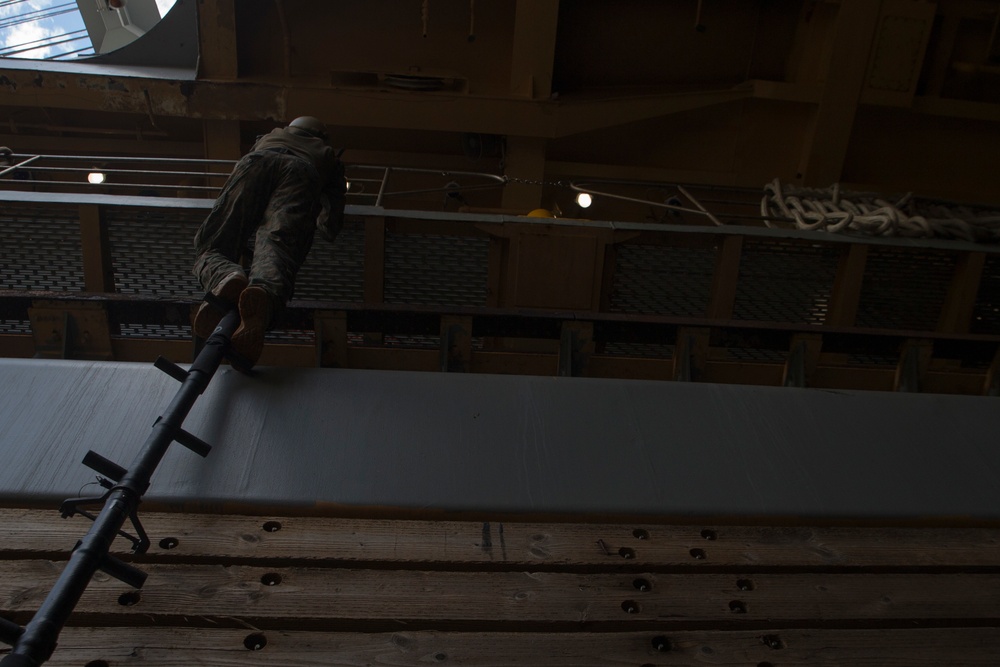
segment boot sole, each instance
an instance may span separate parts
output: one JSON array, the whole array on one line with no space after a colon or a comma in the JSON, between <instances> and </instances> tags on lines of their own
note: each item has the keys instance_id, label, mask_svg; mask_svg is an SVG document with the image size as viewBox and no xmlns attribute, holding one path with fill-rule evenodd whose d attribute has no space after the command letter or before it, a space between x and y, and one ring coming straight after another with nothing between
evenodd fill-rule
<instances>
[{"instance_id":1,"label":"boot sole","mask_svg":"<svg viewBox=\"0 0 1000 667\"><path fill-rule=\"evenodd\" d=\"M201 338L206 339L213 333L225 313L220 311L217 307L207 302L202 302L195 314L192 327L196 335ZM224 279L212 292L219 299L237 306L241 294L249 284L247 278L241 274L232 274Z\"/></svg>"},{"instance_id":2,"label":"boot sole","mask_svg":"<svg viewBox=\"0 0 1000 667\"><path fill-rule=\"evenodd\" d=\"M264 336L267 328L270 309L270 296L260 287L249 287L240 294L239 305L241 323L233 335L232 340L233 351L244 359L251 365L255 364L262 354L264 342Z\"/></svg>"}]
</instances>

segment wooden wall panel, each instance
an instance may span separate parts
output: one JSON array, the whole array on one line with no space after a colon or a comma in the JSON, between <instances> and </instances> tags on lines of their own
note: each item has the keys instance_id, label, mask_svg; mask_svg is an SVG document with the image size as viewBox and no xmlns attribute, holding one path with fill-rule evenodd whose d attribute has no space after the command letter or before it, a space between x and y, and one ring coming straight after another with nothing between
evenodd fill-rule
<instances>
[{"instance_id":1,"label":"wooden wall panel","mask_svg":"<svg viewBox=\"0 0 1000 667\"><path fill-rule=\"evenodd\" d=\"M500 667L519 665L613 666L720 665L994 665L1000 657L1000 619L995 602L1000 585L1000 527L763 526L696 523L681 525L650 522L586 523L439 521L151 513L141 516L154 544L147 556L124 556L124 539L115 550L150 575L139 591L98 572L77 606L49 664L58 666L151 665L273 666L454 664ZM24 624L51 589L75 541L90 526L85 519L61 520L55 511L0 508L0 616Z\"/></svg>"},{"instance_id":2,"label":"wooden wall panel","mask_svg":"<svg viewBox=\"0 0 1000 667\"><path fill-rule=\"evenodd\" d=\"M783 567L828 571L833 568L975 568L985 565L1000 568L1000 528L793 526L627 523L565 523L348 519L320 517L269 517L217 514L143 513L142 520L154 543L144 560L159 562L225 562L247 564L280 562L298 566L339 565L358 567L386 566L464 569L536 568L581 571L612 568L617 571L738 568L769 569ZM54 510L0 509L0 559L59 559L90 526L84 518L64 520ZM127 554L128 542L115 542L115 554Z\"/></svg>"},{"instance_id":3,"label":"wooden wall panel","mask_svg":"<svg viewBox=\"0 0 1000 667\"><path fill-rule=\"evenodd\" d=\"M111 665L242 667L248 664L272 667L353 667L363 665L392 665L396 667L424 667L435 664L486 667L521 667L539 665L554 667L631 667L663 666L700 667L711 664L721 667L774 666L931 667L959 663L966 666L992 667L1000 662L1000 642L996 628L905 629L901 630L817 630L777 629L766 631L688 631L664 634L659 632L492 633L416 632L404 628L387 633L273 631L252 629L150 628L128 628L125 642L120 628L72 628L63 633L59 648L48 665L52 667L80 667L99 660Z\"/></svg>"}]
</instances>

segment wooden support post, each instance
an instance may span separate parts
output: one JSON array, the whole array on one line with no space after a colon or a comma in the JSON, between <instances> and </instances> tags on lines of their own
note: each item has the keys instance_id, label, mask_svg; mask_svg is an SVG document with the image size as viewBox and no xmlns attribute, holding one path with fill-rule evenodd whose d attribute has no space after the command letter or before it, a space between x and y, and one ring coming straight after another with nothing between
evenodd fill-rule
<instances>
[{"instance_id":1,"label":"wooden support post","mask_svg":"<svg viewBox=\"0 0 1000 667\"><path fill-rule=\"evenodd\" d=\"M85 290L89 292L115 292L115 279L108 234L100 207L93 204L80 204L79 211Z\"/></svg>"},{"instance_id":2,"label":"wooden support post","mask_svg":"<svg viewBox=\"0 0 1000 667\"><path fill-rule=\"evenodd\" d=\"M804 387L810 386L812 377L818 365L822 342L822 336L818 334L797 334L792 337L789 356L785 366L782 382L783 386Z\"/></svg>"},{"instance_id":3,"label":"wooden support post","mask_svg":"<svg viewBox=\"0 0 1000 667\"><path fill-rule=\"evenodd\" d=\"M717 248L710 298L706 316L711 319L732 319L735 303L741 262L743 243L743 236L724 236Z\"/></svg>"},{"instance_id":4,"label":"wooden support post","mask_svg":"<svg viewBox=\"0 0 1000 667\"><path fill-rule=\"evenodd\" d=\"M678 330L673 359L674 363L673 379L679 381L699 381L704 375L708 353L710 334L710 330L706 328L689 328L683 327Z\"/></svg>"},{"instance_id":5,"label":"wooden support post","mask_svg":"<svg viewBox=\"0 0 1000 667\"><path fill-rule=\"evenodd\" d=\"M198 79L232 80L238 77L238 68L235 5L237 0L198 0L198 24L199 40Z\"/></svg>"},{"instance_id":6,"label":"wooden support post","mask_svg":"<svg viewBox=\"0 0 1000 667\"><path fill-rule=\"evenodd\" d=\"M919 392L923 383L923 378L929 365L933 350L933 342L926 340L908 340L903 344L894 379L893 390L901 392Z\"/></svg>"},{"instance_id":7,"label":"wooden support post","mask_svg":"<svg viewBox=\"0 0 1000 667\"><path fill-rule=\"evenodd\" d=\"M580 376L584 375L590 358L594 352L593 329L593 322L571 321L565 321L562 326L558 365L558 375L563 376Z\"/></svg>"},{"instance_id":8,"label":"wooden support post","mask_svg":"<svg viewBox=\"0 0 1000 667\"><path fill-rule=\"evenodd\" d=\"M443 372L470 372L472 356L471 335L473 322L472 317L453 316L445 316L441 317L441 360L440 367Z\"/></svg>"},{"instance_id":9,"label":"wooden support post","mask_svg":"<svg viewBox=\"0 0 1000 667\"><path fill-rule=\"evenodd\" d=\"M813 115L804 141L799 172L804 185L827 186L840 180L858 105L865 79L883 0L843 0L839 5L833 27L832 44L822 77L824 85L820 102Z\"/></svg>"},{"instance_id":10,"label":"wooden support post","mask_svg":"<svg viewBox=\"0 0 1000 667\"><path fill-rule=\"evenodd\" d=\"M491 235L489 245L486 306L493 308L500 307L504 296L503 291L509 258L510 242L508 238Z\"/></svg>"},{"instance_id":11,"label":"wooden support post","mask_svg":"<svg viewBox=\"0 0 1000 667\"><path fill-rule=\"evenodd\" d=\"M532 210L545 206L542 200L546 158L546 139L537 137L508 136L506 140L506 167L508 175L520 180L508 183L504 188L502 196L502 208L525 215Z\"/></svg>"},{"instance_id":12,"label":"wooden support post","mask_svg":"<svg viewBox=\"0 0 1000 667\"><path fill-rule=\"evenodd\" d=\"M365 239L363 289L363 297L366 304L376 305L384 303L385 265L385 244L386 222L384 217L370 217L365 219ZM382 332L364 332L365 343L379 345L383 342Z\"/></svg>"},{"instance_id":13,"label":"wooden support post","mask_svg":"<svg viewBox=\"0 0 1000 667\"><path fill-rule=\"evenodd\" d=\"M960 255L956 263L955 270L940 316L937 331L949 333L968 333L970 328L978 292L985 264L986 254L982 252L967 252Z\"/></svg>"},{"instance_id":14,"label":"wooden support post","mask_svg":"<svg viewBox=\"0 0 1000 667\"><path fill-rule=\"evenodd\" d=\"M343 368L347 367L347 314L343 311L316 311L314 317L316 341L317 365L321 367L330 367Z\"/></svg>"},{"instance_id":15,"label":"wooden support post","mask_svg":"<svg viewBox=\"0 0 1000 667\"><path fill-rule=\"evenodd\" d=\"M1000 396L1000 349L999 347L986 374L982 394L990 396Z\"/></svg>"},{"instance_id":16,"label":"wooden support post","mask_svg":"<svg viewBox=\"0 0 1000 667\"><path fill-rule=\"evenodd\" d=\"M831 293L830 305L826 315L825 324L832 326L850 327L855 325L861 294L869 247L863 243L851 244L843 251Z\"/></svg>"}]
</instances>

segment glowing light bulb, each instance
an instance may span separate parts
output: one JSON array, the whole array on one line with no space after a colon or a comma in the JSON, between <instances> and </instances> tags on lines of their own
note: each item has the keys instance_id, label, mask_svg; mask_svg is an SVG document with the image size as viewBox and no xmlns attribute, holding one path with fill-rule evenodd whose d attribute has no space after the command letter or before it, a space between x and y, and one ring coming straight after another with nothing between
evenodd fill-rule
<instances>
[{"instance_id":1,"label":"glowing light bulb","mask_svg":"<svg viewBox=\"0 0 1000 667\"><path fill-rule=\"evenodd\" d=\"M102 184L105 180L105 174L101 172L92 172L88 174L87 179L90 184Z\"/></svg>"},{"instance_id":2,"label":"glowing light bulb","mask_svg":"<svg viewBox=\"0 0 1000 667\"><path fill-rule=\"evenodd\" d=\"M587 193L579 193L576 198L576 203L582 208L588 208L592 205L593 200L591 195Z\"/></svg>"}]
</instances>

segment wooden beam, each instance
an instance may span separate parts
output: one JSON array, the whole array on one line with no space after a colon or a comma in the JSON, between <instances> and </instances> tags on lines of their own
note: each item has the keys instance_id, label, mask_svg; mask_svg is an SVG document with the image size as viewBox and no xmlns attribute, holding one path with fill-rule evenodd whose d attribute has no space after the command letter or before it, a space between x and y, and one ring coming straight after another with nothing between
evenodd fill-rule
<instances>
[{"instance_id":1,"label":"wooden beam","mask_svg":"<svg viewBox=\"0 0 1000 667\"><path fill-rule=\"evenodd\" d=\"M731 319L736 298L743 246L743 236L733 235L723 237L716 247L716 256L709 302L706 317L713 319Z\"/></svg>"},{"instance_id":2,"label":"wooden beam","mask_svg":"<svg viewBox=\"0 0 1000 667\"><path fill-rule=\"evenodd\" d=\"M238 76L238 66L235 7L236 0L199 0L198 9L199 52L198 65L198 78L204 80L235 80Z\"/></svg>"},{"instance_id":3,"label":"wooden beam","mask_svg":"<svg viewBox=\"0 0 1000 667\"><path fill-rule=\"evenodd\" d=\"M885 105L909 107L915 95L923 67L925 56L933 31L937 2L925 0L882 0L881 14L871 50L865 81L863 99L875 99Z\"/></svg>"},{"instance_id":4,"label":"wooden beam","mask_svg":"<svg viewBox=\"0 0 1000 667\"><path fill-rule=\"evenodd\" d=\"M678 331L674 349L673 362L673 374L672 379L679 381L704 381L708 358L708 354L710 330L706 328L698 328L680 327Z\"/></svg>"},{"instance_id":5,"label":"wooden beam","mask_svg":"<svg viewBox=\"0 0 1000 667\"><path fill-rule=\"evenodd\" d=\"M547 140L520 136L509 136L506 140L506 174L514 179L503 188L501 207L520 210L524 215L537 208L552 208L554 202L543 202L543 181L545 177L546 148Z\"/></svg>"},{"instance_id":6,"label":"wooden beam","mask_svg":"<svg viewBox=\"0 0 1000 667\"><path fill-rule=\"evenodd\" d=\"M35 343L32 334L0 334L0 357L9 358L30 358L35 356L36 352Z\"/></svg>"},{"instance_id":7,"label":"wooden beam","mask_svg":"<svg viewBox=\"0 0 1000 667\"><path fill-rule=\"evenodd\" d=\"M472 347L471 336L473 321L472 317L452 316L446 316L441 317L441 370L445 372L467 372L471 370L472 362Z\"/></svg>"},{"instance_id":8,"label":"wooden beam","mask_svg":"<svg viewBox=\"0 0 1000 667\"><path fill-rule=\"evenodd\" d=\"M797 334L792 337L788 361L786 361L782 383L784 386L805 387L812 386L813 379L820 357L822 342L822 336L818 334Z\"/></svg>"},{"instance_id":9,"label":"wooden beam","mask_svg":"<svg viewBox=\"0 0 1000 667\"><path fill-rule=\"evenodd\" d=\"M364 274L363 287L364 303L369 304L379 304L383 302L384 298L385 266L385 244L386 222L384 217L369 217L365 219Z\"/></svg>"},{"instance_id":10,"label":"wooden beam","mask_svg":"<svg viewBox=\"0 0 1000 667\"><path fill-rule=\"evenodd\" d=\"M800 163L801 183L811 186L826 186L839 181L850 141L852 128L869 63L869 59L880 15L882 0L844 0L840 3L833 27L832 49L825 70L825 85L818 108L814 111L803 146L804 150Z\"/></svg>"},{"instance_id":11,"label":"wooden beam","mask_svg":"<svg viewBox=\"0 0 1000 667\"><path fill-rule=\"evenodd\" d=\"M927 371L933 352L933 346L930 341L920 340L910 340L903 344L900 354L900 359L897 365L894 379L893 390L900 392L919 392L923 390L924 383L923 379Z\"/></svg>"},{"instance_id":12,"label":"wooden beam","mask_svg":"<svg viewBox=\"0 0 1000 667\"><path fill-rule=\"evenodd\" d=\"M97 137L40 136L24 133L13 134L7 133L0 133L0 145L10 146L18 152L25 152L39 154L61 154L137 156L146 157L152 154L161 157L200 158L204 156L204 145L200 138L189 141L179 140L162 140L155 137L141 136L139 132L133 139Z\"/></svg>"},{"instance_id":13,"label":"wooden beam","mask_svg":"<svg viewBox=\"0 0 1000 667\"><path fill-rule=\"evenodd\" d=\"M987 255L982 252L968 252L960 254L957 260L954 273L944 302L938 323L937 331L952 333L969 333Z\"/></svg>"},{"instance_id":14,"label":"wooden beam","mask_svg":"<svg viewBox=\"0 0 1000 667\"><path fill-rule=\"evenodd\" d=\"M513 43L513 51L511 59L511 92L515 95L535 99L548 98L552 91L552 82L559 11L559 0L517 0L515 15Z\"/></svg>"},{"instance_id":15,"label":"wooden beam","mask_svg":"<svg viewBox=\"0 0 1000 667\"><path fill-rule=\"evenodd\" d=\"M348 343L347 330L347 314L342 311L317 311L314 317L316 330L317 360L317 365L323 367L346 368L348 363L347 356Z\"/></svg>"},{"instance_id":16,"label":"wooden beam","mask_svg":"<svg viewBox=\"0 0 1000 667\"><path fill-rule=\"evenodd\" d=\"M510 239L501 237L491 236L489 247L487 285L487 307L497 308L509 298L504 289L509 262Z\"/></svg>"},{"instance_id":17,"label":"wooden beam","mask_svg":"<svg viewBox=\"0 0 1000 667\"><path fill-rule=\"evenodd\" d=\"M854 326L856 319L860 300L868 254L869 246L861 244L851 244L842 250L834 285L831 291L829 308L826 314L825 324L839 327Z\"/></svg>"},{"instance_id":18,"label":"wooden beam","mask_svg":"<svg viewBox=\"0 0 1000 667\"><path fill-rule=\"evenodd\" d=\"M847 363L846 355L825 354L820 359L809 386L819 388L850 390L893 391L897 370L895 366L861 366ZM362 369L439 371L441 363L439 350L347 346L345 367ZM592 377L661 380L672 380L680 357L664 358L593 354L588 361L587 376ZM479 373L555 376L559 373L557 353L490 351L471 351L470 370ZM965 369L938 370L928 369L922 377L927 392L969 395L1000 394L1000 361L996 361L989 371ZM784 364L707 359L701 380L705 382L768 386L782 386L785 372ZM112 337L111 344L113 360L152 363L159 355L183 364L193 359L194 343L188 341ZM317 345L267 343L261 358L261 365L291 367L315 367L317 363ZM29 358L37 353L32 335L0 334L0 357Z\"/></svg>"},{"instance_id":19,"label":"wooden beam","mask_svg":"<svg viewBox=\"0 0 1000 667\"><path fill-rule=\"evenodd\" d=\"M933 97L940 97L945 83L950 70L959 31L962 21L962 17L955 14L945 14L941 20L940 34L930 45L931 54L930 54L924 94Z\"/></svg>"},{"instance_id":20,"label":"wooden beam","mask_svg":"<svg viewBox=\"0 0 1000 667\"><path fill-rule=\"evenodd\" d=\"M543 664L553 667L597 667L611 664L652 665L662 654L670 657L656 664L679 663L676 655L697 656L709 649L715 664L802 667L817 665L881 665L904 664L910 667L937 667L948 664L1000 664L1000 648L994 628L853 629L689 630L660 634L652 631L603 633L586 630L575 632L449 632L405 629L381 633L327 630L172 627L128 627L128 641L122 641L123 629L111 627L68 627L60 636L60 643L49 664L53 667L79 667L83 665L202 665L210 655L215 664L250 664L262 662L250 649L259 646L269 665L376 665L390 657L396 667L424 667L428 662L503 667Z\"/></svg>"},{"instance_id":21,"label":"wooden beam","mask_svg":"<svg viewBox=\"0 0 1000 667\"><path fill-rule=\"evenodd\" d=\"M563 322L562 327L558 361L559 375L566 377L574 377L587 375L589 361L594 352L593 323L582 321L573 320Z\"/></svg>"},{"instance_id":22,"label":"wooden beam","mask_svg":"<svg viewBox=\"0 0 1000 667\"><path fill-rule=\"evenodd\" d=\"M275 123L289 120L290 109L323 109L322 119L331 126L485 133L546 139L565 137L609 127L705 108L751 97L753 88L716 88L694 92L630 95L608 98L559 101L451 93L435 94L435 104L415 105L411 93L354 89L290 86L271 83L198 79L180 84L174 80L133 78L87 72L47 72L43 79L38 79L34 70L0 66L0 79L19 94L4 97L6 107L46 108L162 116L177 118L207 118Z\"/></svg>"},{"instance_id":23,"label":"wooden beam","mask_svg":"<svg viewBox=\"0 0 1000 667\"><path fill-rule=\"evenodd\" d=\"M82 248L85 290L89 292L115 292L115 274L113 266L107 227L103 219L101 208L96 205L84 204L79 206L81 250Z\"/></svg>"},{"instance_id":24,"label":"wooden beam","mask_svg":"<svg viewBox=\"0 0 1000 667\"><path fill-rule=\"evenodd\" d=\"M165 565L229 559L260 568L281 561L307 562L317 567L361 567L376 563L400 567L422 565L434 570L496 570L555 566L595 572L689 570L746 569L747 561L759 568L829 568L966 569L995 566L1000 527L941 524L885 526L811 524L774 526L773 522L736 524L705 517L683 517L683 523L661 523L659 519L631 517L620 520L550 522L528 515L501 525L506 554L483 548L483 531L496 548L500 545L501 523L466 520L367 517L368 510L357 508L351 516L339 516L352 508L300 508L320 515L287 516L158 511L143 512L142 519L149 533L157 537L147 557ZM0 561L36 558L64 561L79 536L82 519L66 520L50 509L0 508L4 539L0 541ZM122 539L112 545L112 554L127 555L131 545ZM172 538L170 550L156 546L161 538ZM705 558L691 558L691 548L702 548ZM631 548L630 559L622 558L619 549Z\"/></svg>"},{"instance_id":25,"label":"wooden beam","mask_svg":"<svg viewBox=\"0 0 1000 667\"><path fill-rule=\"evenodd\" d=\"M242 150L240 134L240 121L229 120L205 119L203 123L203 129L205 152L205 157L209 159L230 160L239 160L242 156ZM212 165L218 171L229 171L231 168Z\"/></svg>"},{"instance_id":26,"label":"wooden beam","mask_svg":"<svg viewBox=\"0 0 1000 667\"><path fill-rule=\"evenodd\" d=\"M870 624L988 622L995 619L995 600L982 592L1000 588L1000 574L902 573L879 577L875 588L872 574L753 573L751 590L741 590L733 573L642 573L648 589L640 592L634 585L635 575L533 571L482 572L290 567L202 564L170 565L144 562L143 569L149 575L142 589L123 603L115 603L123 594L121 582L111 578L93 579L75 609L83 617L99 616L104 624L163 625L188 617L207 627L244 627L240 618L262 619L272 627L335 627L346 630L397 631L404 622L411 629L513 630L534 631L579 629L581 610L587 610L587 628L594 631L681 629L692 623L724 624L733 629L764 624L780 627L804 618ZM7 560L0 584L0 611L6 618L35 611L40 600L23 592L51 589L59 573L48 560ZM609 563L620 564L642 551L634 537L627 547L593 546L605 552ZM709 559L712 546L703 540L704 559L688 555L693 560ZM280 574L280 584L266 585L267 574Z\"/></svg>"}]
</instances>

